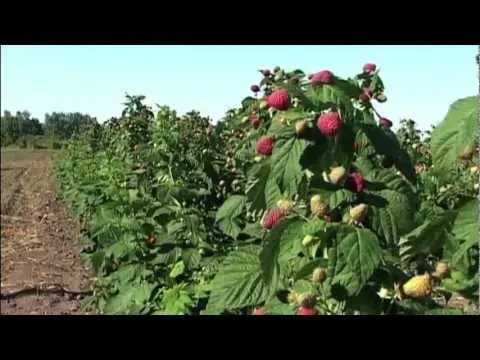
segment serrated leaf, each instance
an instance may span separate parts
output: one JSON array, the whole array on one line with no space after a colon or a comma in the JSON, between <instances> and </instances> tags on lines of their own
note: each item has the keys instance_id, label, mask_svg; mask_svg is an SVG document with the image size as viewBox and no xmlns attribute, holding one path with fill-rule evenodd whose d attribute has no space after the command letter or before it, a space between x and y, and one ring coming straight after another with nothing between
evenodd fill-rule
<instances>
[{"instance_id":1,"label":"serrated leaf","mask_svg":"<svg viewBox=\"0 0 480 360\"><path fill-rule=\"evenodd\" d=\"M282 193L277 183L275 178L269 176L265 188L265 199L266 203L265 204L268 209L275 207L277 202L282 198Z\"/></svg>"},{"instance_id":2,"label":"serrated leaf","mask_svg":"<svg viewBox=\"0 0 480 360\"><path fill-rule=\"evenodd\" d=\"M381 249L376 236L373 232L367 229L355 229L345 233L343 237L340 234L337 238L335 246L329 250L329 265L328 272L332 284L338 284L345 287L349 295L357 294L372 275L381 262L382 256Z\"/></svg>"},{"instance_id":3,"label":"serrated leaf","mask_svg":"<svg viewBox=\"0 0 480 360\"><path fill-rule=\"evenodd\" d=\"M297 218L296 218L291 221L286 229L281 236L279 254L279 262L285 262L296 257L301 251L302 230L305 222Z\"/></svg>"},{"instance_id":4,"label":"serrated leaf","mask_svg":"<svg viewBox=\"0 0 480 360\"><path fill-rule=\"evenodd\" d=\"M377 206L369 206L369 216L372 230L384 237L388 245L390 246L398 244L401 236L412 230L415 226L415 218L414 220L415 209L410 203L408 197L404 194L388 189L372 192L377 196L386 202L384 206L378 202Z\"/></svg>"},{"instance_id":5,"label":"serrated leaf","mask_svg":"<svg viewBox=\"0 0 480 360\"><path fill-rule=\"evenodd\" d=\"M460 271L451 271L451 278L446 278L442 280L441 285L441 290L446 290L452 292L457 292L463 295L467 295L469 297L476 291L478 290L480 275L476 274L472 277L468 277Z\"/></svg>"},{"instance_id":6,"label":"serrated leaf","mask_svg":"<svg viewBox=\"0 0 480 360\"><path fill-rule=\"evenodd\" d=\"M251 107L257 100L253 97L249 96L249 97L244 98L241 103L243 109L247 109Z\"/></svg>"},{"instance_id":7,"label":"serrated leaf","mask_svg":"<svg viewBox=\"0 0 480 360\"><path fill-rule=\"evenodd\" d=\"M292 290L297 293L301 294L304 293L317 294L317 290L315 286L311 281L301 279L295 282Z\"/></svg>"},{"instance_id":8,"label":"serrated leaf","mask_svg":"<svg viewBox=\"0 0 480 360\"><path fill-rule=\"evenodd\" d=\"M225 310L237 309L258 304L266 300L269 290L263 279L263 275L259 255L260 248L256 246L248 246L229 254L224 260L211 284L211 293L207 307L206 312L211 314L216 313L221 313Z\"/></svg>"},{"instance_id":9,"label":"serrated leaf","mask_svg":"<svg viewBox=\"0 0 480 360\"><path fill-rule=\"evenodd\" d=\"M478 244L478 199L473 198L465 202L457 208L457 215L454 222L452 231L457 239L461 239L468 242L474 244L476 241Z\"/></svg>"},{"instance_id":10,"label":"serrated leaf","mask_svg":"<svg viewBox=\"0 0 480 360\"><path fill-rule=\"evenodd\" d=\"M294 276L294 281L304 278L311 278L312 275L314 270L318 267L327 268L328 264L326 259L318 258L311 261L310 261L304 265L298 270Z\"/></svg>"},{"instance_id":11,"label":"serrated leaf","mask_svg":"<svg viewBox=\"0 0 480 360\"><path fill-rule=\"evenodd\" d=\"M280 281L280 269L279 256L282 242L290 240L292 236L296 236L294 230L299 229L299 222L302 222L297 218L289 218L283 220L273 229L267 234L263 248L259 255L260 259L264 282L269 287L269 295L272 295L278 288ZM291 226L295 227L289 231Z\"/></svg>"},{"instance_id":12,"label":"serrated leaf","mask_svg":"<svg viewBox=\"0 0 480 360\"><path fill-rule=\"evenodd\" d=\"M190 297L188 293L184 288L184 286L180 285L166 291L163 295L161 303L164 309L158 314L167 315L183 315L187 313L189 309L194 305L194 301Z\"/></svg>"},{"instance_id":13,"label":"serrated leaf","mask_svg":"<svg viewBox=\"0 0 480 360\"><path fill-rule=\"evenodd\" d=\"M270 315L292 315L295 313L294 312L290 305L282 302L276 297L274 297L266 303L263 307L267 314Z\"/></svg>"},{"instance_id":14,"label":"serrated leaf","mask_svg":"<svg viewBox=\"0 0 480 360\"><path fill-rule=\"evenodd\" d=\"M183 261L180 261L175 264L170 272L169 276L172 278L175 278L183 274L185 270L185 265Z\"/></svg>"},{"instance_id":15,"label":"serrated leaf","mask_svg":"<svg viewBox=\"0 0 480 360\"><path fill-rule=\"evenodd\" d=\"M347 111L353 114L353 107L350 101L350 96L346 93L342 87L335 84L331 85L313 86L307 89L305 93L306 95L313 104L316 111L320 111L325 110L332 107L339 109L345 122L349 122L351 118L345 112Z\"/></svg>"},{"instance_id":16,"label":"serrated leaf","mask_svg":"<svg viewBox=\"0 0 480 360\"><path fill-rule=\"evenodd\" d=\"M442 308L438 309L434 309L428 310L424 312L424 315L463 315L464 313L462 310L458 309L445 308Z\"/></svg>"},{"instance_id":17,"label":"serrated leaf","mask_svg":"<svg viewBox=\"0 0 480 360\"><path fill-rule=\"evenodd\" d=\"M164 252L158 253L157 253L156 257L152 260L152 264L156 265L157 264L166 264L164 265L174 264L181 256L182 252L181 248L177 247L175 247L172 249Z\"/></svg>"},{"instance_id":18,"label":"serrated leaf","mask_svg":"<svg viewBox=\"0 0 480 360\"><path fill-rule=\"evenodd\" d=\"M107 299L105 304L104 311L107 314L138 314L144 307L148 301L154 288L152 284L141 282L131 282L133 283L124 284L120 289L119 293L112 296Z\"/></svg>"},{"instance_id":19,"label":"serrated leaf","mask_svg":"<svg viewBox=\"0 0 480 360\"><path fill-rule=\"evenodd\" d=\"M241 227L237 218L242 214L247 198L245 196L237 195L233 195L224 202L222 206L218 210L216 216L216 221L221 230L234 238L237 238L241 231Z\"/></svg>"},{"instance_id":20,"label":"serrated leaf","mask_svg":"<svg viewBox=\"0 0 480 360\"><path fill-rule=\"evenodd\" d=\"M416 174L412 162L408 153L401 148L400 144L393 133L390 136L387 131L374 124L361 123L363 124L358 124L359 128L365 135L373 146L377 154L385 155L392 159L397 169L411 182L415 184L416 182Z\"/></svg>"},{"instance_id":21,"label":"serrated leaf","mask_svg":"<svg viewBox=\"0 0 480 360\"><path fill-rule=\"evenodd\" d=\"M184 249L182 253L182 259L185 265L188 270L192 270L198 267L200 263L201 259L201 255L199 253L197 249Z\"/></svg>"},{"instance_id":22,"label":"serrated leaf","mask_svg":"<svg viewBox=\"0 0 480 360\"><path fill-rule=\"evenodd\" d=\"M242 234L246 234L252 237L253 238L260 238L262 235L263 229L260 223L258 222L254 223L248 223L242 231Z\"/></svg>"},{"instance_id":23,"label":"serrated leaf","mask_svg":"<svg viewBox=\"0 0 480 360\"><path fill-rule=\"evenodd\" d=\"M465 146L474 144L476 135L478 98L477 96L472 96L455 101L450 107L443 121L432 131L431 138L431 146L433 161L436 168L444 169L448 169L456 166L458 158Z\"/></svg>"},{"instance_id":24,"label":"serrated leaf","mask_svg":"<svg viewBox=\"0 0 480 360\"><path fill-rule=\"evenodd\" d=\"M249 211L259 211L265 209L267 201L266 198L266 191L267 183L269 178L270 168L271 168L269 164L264 164L254 173L256 177L254 183L249 186L246 191L246 195L249 201ZM273 184L275 187L276 185L274 182Z\"/></svg>"},{"instance_id":25,"label":"serrated leaf","mask_svg":"<svg viewBox=\"0 0 480 360\"><path fill-rule=\"evenodd\" d=\"M399 242L399 251L402 261L406 261L420 254L427 255L435 252L443 247L446 235L445 231L451 226L456 214L454 211L446 211L429 219L421 225L417 227L406 235L402 236Z\"/></svg>"},{"instance_id":26,"label":"serrated leaf","mask_svg":"<svg viewBox=\"0 0 480 360\"><path fill-rule=\"evenodd\" d=\"M353 193L349 191L344 189L340 189L330 194L329 199L328 198L329 202L330 209L333 209L344 203L352 202L353 201L355 197Z\"/></svg>"},{"instance_id":27,"label":"serrated leaf","mask_svg":"<svg viewBox=\"0 0 480 360\"><path fill-rule=\"evenodd\" d=\"M296 193L297 188L302 176L302 168L300 164L300 160L304 151L307 146L307 142L293 136L287 140L281 143L277 142L278 147L276 149L272 157L273 168L270 174L270 178L275 180L279 187L281 192L285 192L288 194Z\"/></svg>"}]
</instances>

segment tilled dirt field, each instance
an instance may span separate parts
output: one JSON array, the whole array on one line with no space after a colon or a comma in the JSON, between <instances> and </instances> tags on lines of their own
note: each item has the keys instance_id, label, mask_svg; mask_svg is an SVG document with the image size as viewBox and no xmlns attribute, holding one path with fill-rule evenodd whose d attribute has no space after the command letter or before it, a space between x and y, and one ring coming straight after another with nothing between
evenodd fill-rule
<instances>
[{"instance_id":1,"label":"tilled dirt field","mask_svg":"<svg viewBox=\"0 0 480 360\"><path fill-rule=\"evenodd\" d=\"M1 314L88 314L81 307L80 299L87 294L87 285L89 274L82 261L76 241L78 226L69 216L64 205L56 199L56 191L52 171L52 163L53 151L37 151L12 150L2 151L1 160Z\"/></svg>"}]
</instances>

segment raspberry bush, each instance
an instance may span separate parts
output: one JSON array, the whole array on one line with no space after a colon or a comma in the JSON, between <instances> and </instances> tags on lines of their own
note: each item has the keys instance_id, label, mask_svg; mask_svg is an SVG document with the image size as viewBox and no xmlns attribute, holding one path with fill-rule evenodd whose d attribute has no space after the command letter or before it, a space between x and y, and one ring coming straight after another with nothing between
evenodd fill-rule
<instances>
[{"instance_id":1,"label":"raspberry bush","mask_svg":"<svg viewBox=\"0 0 480 360\"><path fill-rule=\"evenodd\" d=\"M59 158L56 169L63 196L81 223L85 257L96 273L95 294L90 303L106 314L215 314L290 315L444 313L450 297L456 292L473 301L478 294L478 245L476 238L475 194L478 188L478 171L473 169L478 144L474 136L474 97L454 103L444 121L425 138L410 121L403 122L397 134L392 131L392 121L375 110L375 102L387 102L386 89L375 64L366 64L353 78L343 79L327 68L307 76L302 70L260 70L261 80L248 89L253 93L215 125L195 111L180 116L167 106L159 106L156 113L144 104L144 96L129 96L122 114L72 140Z\"/></svg>"}]
</instances>

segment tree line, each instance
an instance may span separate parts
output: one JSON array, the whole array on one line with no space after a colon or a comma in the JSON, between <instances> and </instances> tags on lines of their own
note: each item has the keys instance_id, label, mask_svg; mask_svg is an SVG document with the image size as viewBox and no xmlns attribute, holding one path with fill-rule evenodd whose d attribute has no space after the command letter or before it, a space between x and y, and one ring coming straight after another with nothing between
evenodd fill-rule
<instances>
[{"instance_id":1,"label":"tree line","mask_svg":"<svg viewBox=\"0 0 480 360\"><path fill-rule=\"evenodd\" d=\"M1 117L1 146L18 145L24 147L28 146L27 143L34 142L35 139L42 138L48 138L57 141L67 140L84 129L98 124L97 119L89 115L76 112L74 113L54 112L45 114L43 122L36 118L32 117L28 111L18 111L14 114L6 109Z\"/></svg>"}]
</instances>

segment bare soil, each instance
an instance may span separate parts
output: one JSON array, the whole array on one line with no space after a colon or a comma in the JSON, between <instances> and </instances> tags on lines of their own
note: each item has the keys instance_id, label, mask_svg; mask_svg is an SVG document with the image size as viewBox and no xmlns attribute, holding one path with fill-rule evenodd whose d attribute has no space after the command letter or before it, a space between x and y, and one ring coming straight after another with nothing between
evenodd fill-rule
<instances>
[{"instance_id":1,"label":"bare soil","mask_svg":"<svg viewBox=\"0 0 480 360\"><path fill-rule=\"evenodd\" d=\"M18 314L59 315L88 314L82 308L80 299L82 295L78 292L88 291L89 272L80 256L80 248L76 240L79 229L78 224L71 219L64 204L57 199L56 187L52 173L52 162L55 152L47 150L6 150L1 152L1 291L2 295L1 306L1 314ZM6 293L10 294L7 299L3 299ZM18 290L15 296L10 295Z\"/></svg>"}]
</instances>

